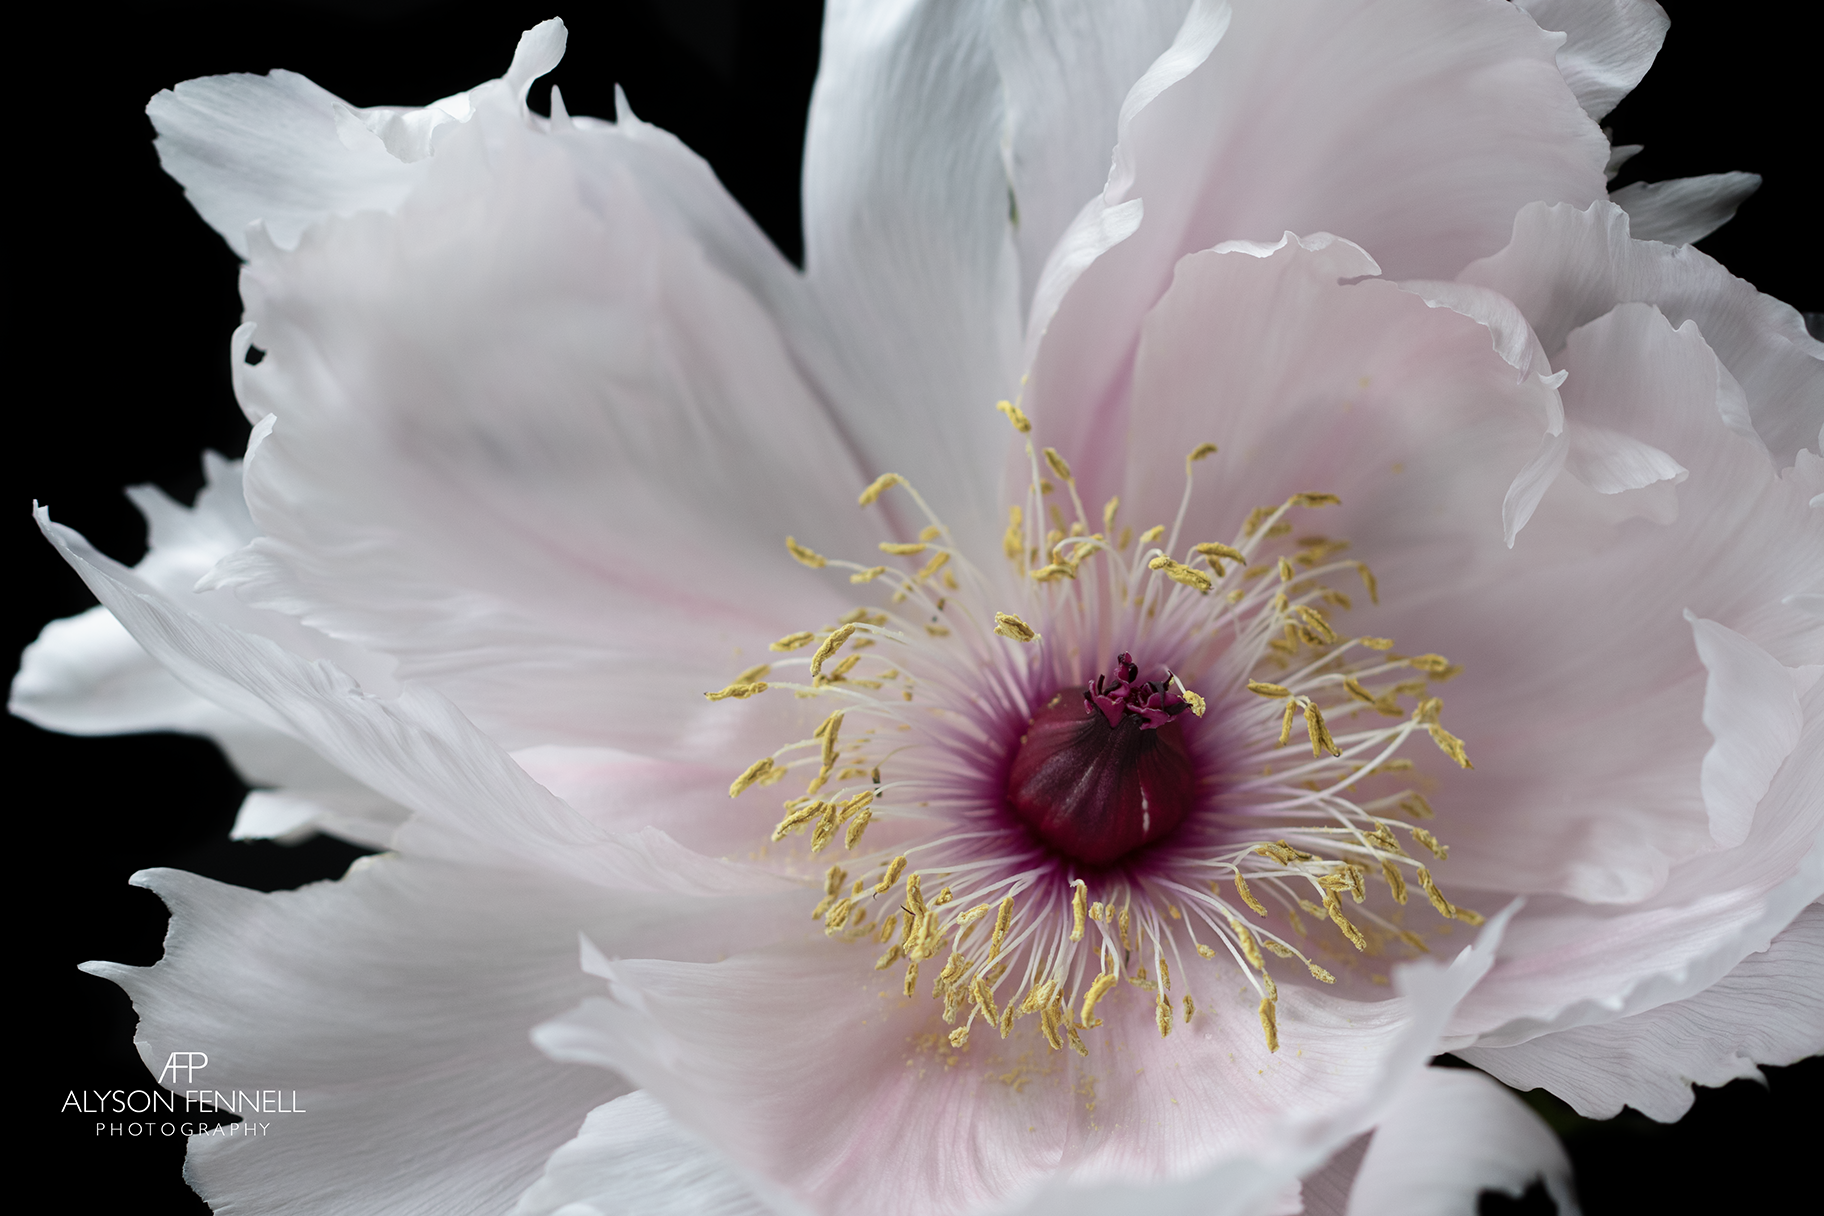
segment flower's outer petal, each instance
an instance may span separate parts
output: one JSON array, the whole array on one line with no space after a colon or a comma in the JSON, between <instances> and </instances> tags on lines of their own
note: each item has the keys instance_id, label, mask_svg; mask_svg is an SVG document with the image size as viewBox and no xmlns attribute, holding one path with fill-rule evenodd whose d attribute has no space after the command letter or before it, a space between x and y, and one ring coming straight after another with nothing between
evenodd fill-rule
<instances>
[{"instance_id":1,"label":"flower's outer petal","mask_svg":"<svg viewBox=\"0 0 1824 1216\"><path fill-rule=\"evenodd\" d=\"M1142 200L1145 217L1133 235L1113 246L1083 272L1057 309L1033 367L1029 409L1050 443L1072 456L1084 494L1099 501L1117 488L1123 454L1105 439L1126 429L1128 384L1143 317L1168 288L1179 257L1230 240L1271 241L1284 231L1337 233L1363 248L1386 274L1400 278L1446 278L1507 239L1516 209L1541 196L1584 204L1603 195L1607 143L1570 94L1552 61L1557 42L1511 6L1438 0L1385 0L1341 10L1302 1L1266 4L1236 3L1225 33L1201 63L1135 114L1124 133L1104 201Z\"/></svg>"},{"instance_id":2,"label":"flower's outer petal","mask_svg":"<svg viewBox=\"0 0 1824 1216\"><path fill-rule=\"evenodd\" d=\"M1488 1077L1465 1069L1427 1068L1406 1090L1376 1128L1350 1193L1346 1216L1452 1216L1474 1210L1482 1191L1498 1191L1517 1198L1541 1178L1560 1216L1577 1216L1569 1158L1549 1126L1525 1104Z\"/></svg>"},{"instance_id":3,"label":"flower's outer petal","mask_svg":"<svg viewBox=\"0 0 1824 1216\"><path fill-rule=\"evenodd\" d=\"M1715 231L1732 218L1738 208L1762 183L1758 174L1730 172L1647 183L1637 182L1611 192L1610 200L1629 214L1632 238L1674 245L1692 244Z\"/></svg>"},{"instance_id":4,"label":"flower's outer petal","mask_svg":"<svg viewBox=\"0 0 1824 1216\"><path fill-rule=\"evenodd\" d=\"M1034 306L1035 289L1060 239L1091 200L1098 200L1106 184L1121 122L1144 104L1136 94L1162 54L1174 46L1190 6L1189 0L1166 0L1115 7L1081 0L1049 0L1041 4L1002 4L993 32L995 58L1004 82L1007 131L1005 153L1015 216L1013 226L1021 273L1020 299L1031 325L1043 325L1042 311ZM1185 63L1174 79L1201 59Z\"/></svg>"},{"instance_id":5,"label":"flower's outer petal","mask_svg":"<svg viewBox=\"0 0 1824 1216\"><path fill-rule=\"evenodd\" d=\"M328 216L394 210L423 179L435 131L446 123L466 120L474 111L471 94L460 94L422 108L378 107L358 110L297 73L277 69L266 76L239 74L194 79L155 94L146 110L158 134L155 144L163 169L183 185L187 199L241 257L249 255L248 226L261 221L268 238L284 249L295 248L303 231ZM526 88L561 59L566 33L562 22L552 18L522 35L507 75L497 87L522 111Z\"/></svg>"},{"instance_id":6,"label":"flower's outer petal","mask_svg":"<svg viewBox=\"0 0 1824 1216\"><path fill-rule=\"evenodd\" d=\"M149 652L195 692L268 728L300 739L340 770L417 814L396 839L404 850L570 875L584 881L631 889L723 891L776 889L779 881L692 853L655 828L631 834L601 828L541 787L443 697L412 684L388 700L358 690L352 679L327 661L308 662L268 639L180 609L122 567L97 553L77 534L51 522L41 508L39 526L96 595Z\"/></svg>"},{"instance_id":7,"label":"flower's outer petal","mask_svg":"<svg viewBox=\"0 0 1824 1216\"><path fill-rule=\"evenodd\" d=\"M1763 951L1750 954L1722 979L1694 996L1615 1021L1549 1034L1506 1048L1471 1048L1458 1053L1510 1084L1547 1087L1587 1118L1607 1119L1629 1106L1666 1123L1681 1118L1694 1102L1692 1085L1719 1086L1741 1077L1764 1080L1756 1064L1782 1066L1824 1051L1824 905L1807 906Z\"/></svg>"},{"instance_id":8,"label":"flower's outer petal","mask_svg":"<svg viewBox=\"0 0 1824 1216\"><path fill-rule=\"evenodd\" d=\"M1131 1210L1108 1197L1142 1182L1195 1173L1224 1158L1249 1183L1235 1187L1228 1211L1254 1212L1356 1135L1430 1053L1449 1010L1487 965L1505 918L1498 917L1485 939L1447 968L1426 962L1395 973L1402 1000L1357 1004L1289 985L1282 992L1282 1052L1269 1058L1261 1044L1254 1000L1212 999L1193 1021L1161 1041L1149 997L1132 988L1107 998L1107 1025L1089 1035L1092 1055L1050 1054L1029 1019L1005 1043L981 1024L965 1052L953 1051L924 988L911 1001L901 997L899 975L871 972L863 946L836 947L818 935L708 965L592 956L585 964L608 979L610 992L537 1029L534 1040L556 1058L613 1067L647 1088L684 1125L817 1211L973 1211L1018 1201L1040 1211ZM1212 1190L1185 1182L1174 1188L1141 1186L1148 1212L1188 1212L1194 1190L1207 1204ZM1034 1196L1049 1179L1059 1186Z\"/></svg>"},{"instance_id":9,"label":"flower's outer petal","mask_svg":"<svg viewBox=\"0 0 1824 1216\"><path fill-rule=\"evenodd\" d=\"M299 74L277 69L266 76L235 74L189 80L154 96L146 110L159 134L155 143L163 169L183 185L187 199L238 255L247 255L247 227L258 220L282 247L295 247L302 231L326 215L394 209L421 177L423 167L400 162L377 140L344 141L338 133L337 109L349 110L344 102Z\"/></svg>"},{"instance_id":10,"label":"flower's outer petal","mask_svg":"<svg viewBox=\"0 0 1824 1216\"><path fill-rule=\"evenodd\" d=\"M135 1045L155 1076L174 1052L206 1052L209 1062L188 1087L222 1092L280 1090L291 1113L250 1116L271 1125L263 1137L193 1137L187 1177L217 1209L271 1214L317 1212L443 1215L502 1212L536 1177L546 1157L571 1137L586 1112L630 1088L619 1075L553 1066L527 1042L527 1027L575 1003L590 986L574 966L578 927L608 942L705 958L743 942L746 922L719 901L692 897L640 901L548 875L527 876L394 856L362 859L343 880L263 895L168 869L142 872L133 880L156 891L173 909L164 958L151 968L89 962L84 969L123 985L140 1016Z\"/></svg>"},{"instance_id":11,"label":"flower's outer petal","mask_svg":"<svg viewBox=\"0 0 1824 1216\"><path fill-rule=\"evenodd\" d=\"M1801 738L1758 806L1749 835L1741 846L1704 855L1674 868L1664 888L1650 899L1630 905L1594 906L1540 898L1506 934L1503 959L1456 1013L1447 1042L1451 1048L1506 1048L1557 1031L1604 1024L1700 994L1768 943L1824 892L1824 813L1816 794L1824 785L1824 681L1818 681L1801 700L1807 718ZM1499 1075L1525 1089L1547 1082L1515 1064Z\"/></svg>"},{"instance_id":12,"label":"flower's outer petal","mask_svg":"<svg viewBox=\"0 0 1824 1216\"><path fill-rule=\"evenodd\" d=\"M397 676L434 686L506 747L559 743L701 750L703 732L738 717L701 699L762 657L765 641L833 619L851 601L836 571L807 575L785 553L785 534L825 552L863 557L873 543L854 498L865 479L761 304L719 268L663 205L683 187L676 173L650 198L636 169L653 158L649 135L574 123L547 135L487 108L440 140L425 183L397 214L326 220L291 254L256 245L242 287L266 357L240 374L242 405L263 421L250 445L247 500L266 535L213 570L208 584L398 659Z\"/></svg>"},{"instance_id":13,"label":"flower's outer petal","mask_svg":"<svg viewBox=\"0 0 1824 1216\"><path fill-rule=\"evenodd\" d=\"M653 1216L765 1216L773 1210L712 1150L678 1125L650 1094L636 1090L591 1111L574 1139L557 1150L547 1161L544 1176L522 1195L510 1216L621 1216L635 1213Z\"/></svg>"},{"instance_id":14,"label":"flower's outer petal","mask_svg":"<svg viewBox=\"0 0 1824 1216\"><path fill-rule=\"evenodd\" d=\"M1739 633L1687 611L1684 615L1694 632L1698 654L1707 671L1702 722L1716 740L1703 759L1701 785L1713 838L1724 848L1739 846L1747 837L1755 811L1779 769L1798 742L1804 721L1798 697L1824 673L1824 667L1788 668Z\"/></svg>"},{"instance_id":15,"label":"flower's outer petal","mask_svg":"<svg viewBox=\"0 0 1824 1216\"><path fill-rule=\"evenodd\" d=\"M1519 0L1519 4L1544 30L1564 33L1565 41L1557 54L1557 67L1590 118L1600 121L1642 80L1660 50L1671 21L1655 0Z\"/></svg>"},{"instance_id":16,"label":"flower's outer petal","mask_svg":"<svg viewBox=\"0 0 1824 1216\"><path fill-rule=\"evenodd\" d=\"M1824 422L1824 345L1810 337L1797 310L1756 290L1697 249L1631 240L1627 213L1613 203L1600 202L1584 210L1568 205L1528 204L1513 220L1513 239L1505 249L1466 268L1458 279L1492 288L1518 303L1549 354L1556 360L1570 332L1629 300L1654 304L1676 326L1692 319L1745 395L1747 414L1781 467L1791 466L1799 449L1817 447Z\"/></svg>"},{"instance_id":17,"label":"flower's outer petal","mask_svg":"<svg viewBox=\"0 0 1824 1216\"><path fill-rule=\"evenodd\" d=\"M995 18L989 6L959 6L927 0L834 0L825 9L821 62L807 121L803 182L806 284L822 319L826 340L806 358L851 440L876 472L899 471L928 495L947 502L946 518L976 548L993 544L999 508L994 498L1008 432L993 403L1015 394L1020 340L1020 268L1011 228L1012 197L1002 147L1006 121L1002 79L993 52Z\"/></svg>"}]
</instances>

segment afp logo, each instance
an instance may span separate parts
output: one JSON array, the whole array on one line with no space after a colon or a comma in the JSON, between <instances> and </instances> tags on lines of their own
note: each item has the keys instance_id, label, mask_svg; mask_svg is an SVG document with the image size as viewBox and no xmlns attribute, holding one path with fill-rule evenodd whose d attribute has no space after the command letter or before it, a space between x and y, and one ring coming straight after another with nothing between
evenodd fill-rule
<instances>
[{"instance_id":1,"label":"afp logo","mask_svg":"<svg viewBox=\"0 0 1824 1216\"><path fill-rule=\"evenodd\" d=\"M167 1080L176 1083L180 1069L184 1073L183 1080L187 1083L194 1081L194 1072L207 1066L208 1058L207 1053L190 1051L172 1051L169 1056L166 1064L159 1077L161 1084Z\"/></svg>"}]
</instances>

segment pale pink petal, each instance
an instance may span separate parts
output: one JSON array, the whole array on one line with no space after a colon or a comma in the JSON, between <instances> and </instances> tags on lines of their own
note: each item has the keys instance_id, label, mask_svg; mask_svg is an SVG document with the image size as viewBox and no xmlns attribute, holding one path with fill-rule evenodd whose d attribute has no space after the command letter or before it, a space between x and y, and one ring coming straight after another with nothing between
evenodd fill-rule
<instances>
[{"instance_id":1,"label":"pale pink petal","mask_svg":"<svg viewBox=\"0 0 1824 1216\"><path fill-rule=\"evenodd\" d=\"M1797 744L1804 723L1798 697L1824 673L1824 666L1789 669L1739 633L1687 611L1684 615L1694 631L1697 650L1707 672L1702 721L1716 740L1703 759L1701 785L1714 840L1725 848L1740 845L1748 835L1756 809L1776 774Z\"/></svg>"},{"instance_id":2,"label":"pale pink petal","mask_svg":"<svg viewBox=\"0 0 1824 1216\"><path fill-rule=\"evenodd\" d=\"M709 957L744 942L744 920L718 901L699 897L644 903L568 881L388 856L363 860L344 880L264 895L170 870L145 871L134 879L163 896L174 912L163 960L150 969L92 962L84 968L126 987L140 1019L135 1043L152 1074L161 1074L172 1052L202 1052L209 1061L188 1080L165 1078L173 1090L280 1091L290 1113L249 1116L270 1125L261 1137L194 1137L187 1176L218 1209L275 1214L319 1212L445 1215L501 1212L536 1178L547 1156L573 1135L586 1112L630 1088L623 1078L597 1070L564 1068L541 1056L527 1039L527 1027L574 1004L592 984L574 967L578 928L614 943L662 940L685 957Z\"/></svg>"},{"instance_id":3,"label":"pale pink petal","mask_svg":"<svg viewBox=\"0 0 1824 1216\"><path fill-rule=\"evenodd\" d=\"M1561 1143L1542 1119L1511 1093L1480 1073L1459 1069L1430 1068L1416 1078L1376 1128L1351 1189L1346 1216L1453 1216L1475 1210L1481 1192L1494 1190L1519 1198L1535 1180L1542 1179L1561 1216L1575 1216L1578 1210L1572 1189L1570 1162Z\"/></svg>"},{"instance_id":4,"label":"pale pink petal","mask_svg":"<svg viewBox=\"0 0 1824 1216\"><path fill-rule=\"evenodd\" d=\"M362 693L348 676L327 662L308 662L270 640L179 609L39 511L40 527L92 590L150 654L199 694L274 731L297 738L355 780L418 814L396 837L400 848L493 864L512 864L630 889L777 890L779 880L692 853L653 827L632 834L599 827L541 787L443 697L411 684L391 700Z\"/></svg>"},{"instance_id":5,"label":"pale pink petal","mask_svg":"<svg viewBox=\"0 0 1824 1216\"><path fill-rule=\"evenodd\" d=\"M1505 916L1449 969L1425 962L1395 972L1403 1000L1352 1002L1290 984L1282 991L1282 1049L1270 1057L1260 1042L1255 1000L1215 997L1166 1040L1158 1037L1151 998L1127 989L1107 999L1107 1025L1091 1033L1091 1056L1049 1052L1029 1021L1004 1042L983 1025L959 1052L923 988L908 1001L897 972L869 971L870 945L835 946L818 934L709 965L585 955L585 965L608 979L610 992L537 1029L534 1040L556 1058L614 1068L648 1089L686 1126L815 1211L969 1211L1020 1200L1047 1211L1107 1210L1108 1197L1144 1195L1148 1211L1179 1212L1193 1192L1209 1197L1205 1180L1185 1181L1223 1161L1254 1179L1233 1194L1235 1212L1260 1210L1245 1200L1276 1196L1360 1131L1430 1053L1449 1010L1486 969Z\"/></svg>"},{"instance_id":6,"label":"pale pink petal","mask_svg":"<svg viewBox=\"0 0 1824 1216\"><path fill-rule=\"evenodd\" d=\"M676 1124L658 1102L642 1090L624 1095L591 1111L575 1138L558 1149L547 1161L544 1176L521 1196L510 1216L618 1216L635 1213L654 1216L761 1216L772 1211L716 1152Z\"/></svg>"},{"instance_id":7,"label":"pale pink petal","mask_svg":"<svg viewBox=\"0 0 1824 1216\"><path fill-rule=\"evenodd\" d=\"M873 546L854 498L866 481L761 303L713 262L671 208L690 176L643 130L577 124L546 135L486 108L442 139L424 182L397 214L327 220L292 253L256 246L242 286L264 359L240 373L243 406L269 419L249 449L248 500L265 536L215 568L208 585L398 659L397 676L435 686L508 747L560 742L674 749L707 710L700 698L761 657L737 651L835 616L848 604L845 579L801 572L783 548L788 532L810 546L855 554ZM638 172L658 160L669 165L662 189L650 196ZM746 248L726 231L722 261Z\"/></svg>"},{"instance_id":8,"label":"pale pink petal","mask_svg":"<svg viewBox=\"0 0 1824 1216\"><path fill-rule=\"evenodd\" d=\"M1612 203L1599 202L1583 211L1572 205L1531 204L1513 219L1513 239L1505 249L1466 268L1459 279L1498 290L1520 306L1550 356L1556 359L1571 331L1599 317L1621 302L1652 303L1676 326L1691 319L1741 388L1752 423L1782 468L1792 464L1799 449L1817 446L1824 421L1824 345L1811 338L1794 308L1758 292L1697 249L1630 240L1628 214Z\"/></svg>"},{"instance_id":9,"label":"pale pink petal","mask_svg":"<svg viewBox=\"0 0 1824 1216\"><path fill-rule=\"evenodd\" d=\"M1589 116L1600 121L1640 82L1659 52L1670 23L1666 14L1654 0L1520 0L1517 6L1525 10L1544 30L1562 32L1566 39L1557 54L1557 64L1566 81Z\"/></svg>"},{"instance_id":10,"label":"pale pink petal","mask_svg":"<svg viewBox=\"0 0 1824 1216\"><path fill-rule=\"evenodd\" d=\"M1319 1170L1305 1177L1301 1182L1302 1216L1345 1216L1351 1189L1372 1137L1365 1133L1346 1146Z\"/></svg>"},{"instance_id":11,"label":"pale pink petal","mask_svg":"<svg viewBox=\"0 0 1824 1216\"><path fill-rule=\"evenodd\" d=\"M1610 200L1628 213L1632 238L1674 245L1692 244L1715 231L1732 218L1740 205L1760 187L1761 177L1753 173L1731 172L1645 183L1640 181L1611 192Z\"/></svg>"},{"instance_id":12,"label":"pale pink petal","mask_svg":"<svg viewBox=\"0 0 1824 1216\"><path fill-rule=\"evenodd\" d=\"M1208 58L1136 113L1123 138L1104 201L1143 200L1145 217L1137 232L1105 252L1080 277L1051 320L1027 389L1032 411L1060 450L1077 452L1079 482L1098 501L1116 488L1120 458L1105 437L1127 431L1127 387L1143 317L1167 289L1179 257L1230 240L1271 241L1284 231L1335 233L1364 248L1389 276L1445 278L1507 241L1516 209L1540 197L1583 205L1603 195L1607 142L1581 110L1553 62L1557 43L1512 6L1439 0L1385 0L1341 10L1308 3L1240 3Z\"/></svg>"},{"instance_id":13,"label":"pale pink petal","mask_svg":"<svg viewBox=\"0 0 1824 1216\"><path fill-rule=\"evenodd\" d=\"M1615 1021L1544 1035L1510 1047L1471 1049L1458 1053L1511 1084L1546 1087L1588 1118L1611 1119L1627 1104L1654 1119L1670 1122L1684 1116L1694 1101L1692 1085L1720 1086L1740 1077L1763 1079L1757 1064L1783 1066L1824 1051L1824 908L1812 903L1762 951L1748 954L1731 972L1700 993Z\"/></svg>"}]
</instances>

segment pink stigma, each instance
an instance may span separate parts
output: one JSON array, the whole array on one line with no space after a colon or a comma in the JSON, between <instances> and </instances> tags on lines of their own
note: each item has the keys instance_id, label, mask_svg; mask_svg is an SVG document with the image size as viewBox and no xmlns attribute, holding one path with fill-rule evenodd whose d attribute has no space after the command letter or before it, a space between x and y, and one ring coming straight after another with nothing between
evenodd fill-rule
<instances>
[{"instance_id":1,"label":"pink stigma","mask_svg":"<svg viewBox=\"0 0 1824 1216\"><path fill-rule=\"evenodd\" d=\"M1104 867L1168 835L1183 819L1194 799L1196 776L1181 737L1184 727L1176 720L1192 707L1166 681L1143 682L1130 654L1119 655L1113 677L1101 674L1085 689L1081 703L1061 690L1032 716L1008 775L1007 804L1042 842L1074 861L1093 867Z\"/></svg>"}]
</instances>

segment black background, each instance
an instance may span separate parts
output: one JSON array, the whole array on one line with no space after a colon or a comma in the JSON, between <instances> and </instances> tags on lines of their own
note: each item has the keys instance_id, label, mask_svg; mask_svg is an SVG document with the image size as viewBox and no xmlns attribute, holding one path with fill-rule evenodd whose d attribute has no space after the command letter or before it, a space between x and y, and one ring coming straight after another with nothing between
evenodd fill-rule
<instances>
[{"instance_id":1,"label":"black background","mask_svg":"<svg viewBox=\"0 0 1824 1216\"><path fill-rule=\"evenodd\" d=\"M566 60L531 96L542 112L555 79L572 113L612 116L616 81L642 117L674 132L702 154L788 257L800 257L798 170L805 110L816 65L820 4L789 0L632 0L616 3L271 0L66 8L11 22L14 72L25 77L10 126L16 164L8 242L13 439L6 454L4 535L15 574L4 643L15 654L47 620L81 611L94 601L31 525L32 498L126 563L143 555L143 525L120 488L150 481L188 502L200 484L200 449L239 456L248 430L229 392L227 338L239 316L235 258L158 169L143 104L155 90L198 75L290 67L355 104L423 104L504 72L519 32L558 10L572 31ZM166 915L157 898L125 882L140 867L169 865L268 891L339 874L358 851L327 839L296 847L226 841L243 789L210 743L177 736L69 739L5 719L14 860L27 883L14 939L26 959L12 1002L32 1066L20 1136L29 1178L42 1158L61 1210L202 1213L207 1209L180 1180L183 1141L96 1139L92 1119L58 1112L67 1090L151 1086L132 1048L133 1010L115 986L74 970L86 958L149 964L158 959ZM1620 182L1747 168L1767 179L1734 222L1701 245L1738 273L1802 310L1822 310L1815 250L1816 101L1800 84L1815 68L1816 33L1776 19L1796 7L1669 4L1675 23L1655 73L1609 119L1617 141L1646 144ZM1746 1081L1700 1095L1694 1114L1668 1128L1632 1114L1594 1125L1535 1095L1571 1147L1588 1213L1697 1210L1724 1196L1757 1210L1764 1180L1795 1164L1782 1147L1819 1123L1808 1100L1824 1079L1819 1058L1771 1074L1771 1092Z\"/></svg>"}]
</instances>

